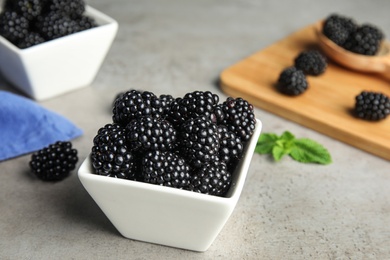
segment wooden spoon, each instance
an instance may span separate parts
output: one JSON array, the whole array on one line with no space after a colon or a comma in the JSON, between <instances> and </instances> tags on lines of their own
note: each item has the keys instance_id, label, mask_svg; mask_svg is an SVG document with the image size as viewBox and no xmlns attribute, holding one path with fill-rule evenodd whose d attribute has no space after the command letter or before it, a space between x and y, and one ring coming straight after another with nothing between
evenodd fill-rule
<instances>
[{"instance_id":1,"label":"wooden spoon","mask_svg":"<svg viewBox=\"0 0 390 260\"><path fill-rule=\"evenodd\" d=\"M315 24L315 28L318 39L319 40L319 44L324 53L331 59L340 64L348 68L363 72L372 73L377 73L389 79L390 79L390 43L387 41L383 41L379 51L375 56L371 56L354 53L347 50L341 47L332 41L322 33L323 21L320 21Z\"/></svg>"}]
</instances>

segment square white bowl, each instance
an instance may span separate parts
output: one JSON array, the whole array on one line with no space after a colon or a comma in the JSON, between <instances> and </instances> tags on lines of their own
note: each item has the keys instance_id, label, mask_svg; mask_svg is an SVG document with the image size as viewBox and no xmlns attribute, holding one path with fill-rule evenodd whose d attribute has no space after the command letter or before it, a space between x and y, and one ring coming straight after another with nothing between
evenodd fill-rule
<instances>
[{"instance_id":1,"label":"square white bowl","mask_svg":"<svg viewBox=\"0 0 390 260\"><path fill-rule=\"evenodd\" d=\"M85 14L95 19L98 26L90 29L49 41L24 49L20 49L0 35L0 70L4 77L14 86L35 100L44 100L91 84L95 77L105 57L109 50L118 30L118 24L114 19L87 5Z\"/></svg>"},{"instance_id":2,"label":"square white bowl","mask_svg":"<svg viewBox=\"0 0 390 260\"><path fill-rule=\"evenodd\" d=\"M124 237L137 240L196 251L206 251L210 246L225 224L236 206L242 190L262 126L261 120L257 120L256 127L253 135L246 145L243 157L233 175L232 185L225 197L220 197L140 182L114 178L94 174L89 157L81 164L78 173L79 179L84 187L116 228Z\"/></svg>"}]
</instances>

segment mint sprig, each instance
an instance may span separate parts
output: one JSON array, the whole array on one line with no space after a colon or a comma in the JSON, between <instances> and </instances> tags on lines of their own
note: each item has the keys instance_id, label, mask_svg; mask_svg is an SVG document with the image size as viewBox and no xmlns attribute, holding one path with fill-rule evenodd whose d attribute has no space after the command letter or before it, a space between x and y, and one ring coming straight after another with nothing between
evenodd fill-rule
<instances>
[{"instance_id":1,"label":"mint sprig","mask_svg":"<svg viewBox=\"0 0 390 260\"><path fill-rule=\"evenodd\" d=\"M285 131L279 136L273 133L265 133L261 134L256 145L255 152L261 154L271 154L276 161L280 161L284 155L288 155L295 160L299 162L306 163L330 164L332 161L331 156L327 149L320 144L312 140L307 138L303 138L297 139L293 134L288 131Z\"/></svg>"}]
</instances>

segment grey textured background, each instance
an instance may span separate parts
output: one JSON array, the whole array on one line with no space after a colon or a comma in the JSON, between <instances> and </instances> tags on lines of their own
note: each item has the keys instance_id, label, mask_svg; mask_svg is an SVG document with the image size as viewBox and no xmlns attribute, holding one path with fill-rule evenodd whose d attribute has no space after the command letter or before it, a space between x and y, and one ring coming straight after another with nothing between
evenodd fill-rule
<instances>
[{"instance_id":1,"label":"grey textured background","mask_svg":"<svg viewBox=\"0 0 390 260\"><path fill-rule=\"evenodd\" d=\"M199 253L125 239L118 233L81 185L75 172L67 179L58 183L43 183L28 175L28 155L0 163L0 259L390 259L390 163L384 160L257 108L256 115L264 124L263 131L281 133L288 129L298 137L311 138L325 145L332 154L334 162L330 166L302 165L287 157L276 163L267 156L254 155L242 195L232 216L207 252ZM80 154L80 163L89 153L96 131L111 120L111 104L117 92L133 88L148 90L158 94L167 93L177 96L196 90L210 90L220 95L223 100L226 96L215 86L220 72L227 67L297 30L322 18L333 12L351 16L362 22L366 21L378 25L390 36L389 0L314 1L308 0L283 1L265 0L260 1L250 0L202 0L194 1L164 0L158 1L90 0L86 2L119 21L118 34L99 73L91 86L39 103L45 107L66 116L85 131L84 135L73 142ZM0 89L13 90L0 77Z\"/></svg>"}]
</instances>

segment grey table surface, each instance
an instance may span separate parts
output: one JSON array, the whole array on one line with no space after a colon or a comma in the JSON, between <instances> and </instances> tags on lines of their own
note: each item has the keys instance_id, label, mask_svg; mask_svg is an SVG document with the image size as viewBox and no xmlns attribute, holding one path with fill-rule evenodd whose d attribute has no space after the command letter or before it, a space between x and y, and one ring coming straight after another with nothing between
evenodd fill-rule
<instances>
[{"instance_id":1,"label":"grey table surface","mask_svg":"<svg viewBox=\"0 0 390 260\"><path fill-rule=\"evenodd\" d=\"M333 164L325 166L297 163L287 156L277 163L266 156L254 155L242 194L232 215L212 245L206 252L200 253L131 240L122 237L83 188L75 171L69 178L57 183L45 183L32 178L28 173L29 154L0 163L0 259L390 259L390 165L387 161L256 107L255 114L263 123L263 132L281 133L287 129L299 137L312 138L327 147L333 157ZM322 1L300 0L290 1L256 0L202 0L196 1L163 0L159 1L89 0L88 4L116 19L119 24L118 34L94 82L90 86L38 103L43 106L65 116L83 129L85 135L74 140L73 145L78 150L81 162L90 152L93 138L100 127L111 121L111 103L118 92L133 88L152 91L157 94L169 93L177 97L194 90L211 90L223 99L227 97L217 86L219 75L225 68L297 30L334 12L354 17L358 21L370 22L382 28L386 35L390 35L390 1L386 0L334 0ZM0 88L18 93L1 78Z\"/></svg>"}]
</instances>

